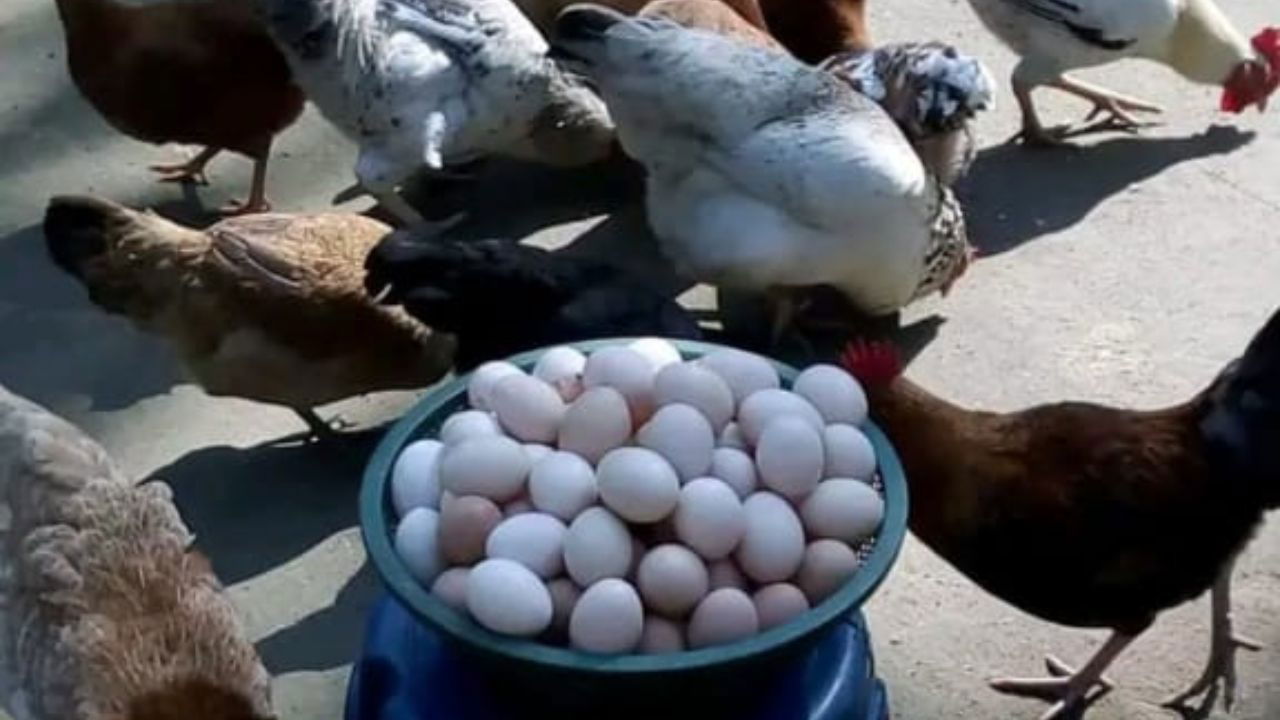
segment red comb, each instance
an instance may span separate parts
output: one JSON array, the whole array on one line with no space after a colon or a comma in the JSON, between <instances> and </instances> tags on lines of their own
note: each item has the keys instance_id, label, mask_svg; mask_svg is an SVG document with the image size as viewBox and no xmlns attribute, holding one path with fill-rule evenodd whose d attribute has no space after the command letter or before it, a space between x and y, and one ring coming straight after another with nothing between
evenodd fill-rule
<instances>
[{"instance_id":1,"label":"red comb","mask_svg":"<svg viewBox=\"0 0 1280 720\"><path fill-rule=\"evenodd\" d=\"M897 377L902 371L900 356L896 347L890 342L857 340L848 344L841 355L840 361L842 366L864 384L887 384Z\"/></svg>"},{"instance_id":2,"label":"red comb","mask_svg":"<svg viewBox=\"0 0 1280 720\"><path fill-rule=\"evenodd\" d=\"M1241 89L1228 83L1222 96L1220 106L1221 110L1236 113L1243 112L1250 104L1257 104L1260 110L1265 108L1267 99L1280 85L1280 27L1267 27L1256 34L1250 41L1254 51L1266 61L1266 73L1263 84Z\"/></svg>"}]
</instances>

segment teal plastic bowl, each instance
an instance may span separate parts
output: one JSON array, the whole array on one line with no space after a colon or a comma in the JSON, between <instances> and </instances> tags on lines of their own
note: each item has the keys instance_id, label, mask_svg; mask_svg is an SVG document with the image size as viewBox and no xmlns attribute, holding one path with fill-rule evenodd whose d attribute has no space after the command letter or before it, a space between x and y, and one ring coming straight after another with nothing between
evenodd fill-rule
<instances>
[{"instance_id":1,"label":"teal plastic bowl","mask_svg":"<svg viewBox=\"0 0 1280 720\"><path fill-rule=\"evenodd\" d=\"M875 447L885 502L885 517L861 568L845 586L798 619L733 644L672 654L605 656L492 633L438 600L410 574L393 548L396 517L391 503L390 482L394 461L409 442L435 436L442 422L451 414L466 407L466 389L470 375L456 378L431 391L386 433L365 470L360 499L361 528L370 559L392 594L419 620L442 635L481 668L494 671L504 693L537 695L537 701L580 709L623 698L633 710L649 704L670 709L673 698L681 698L685 708L704 702L722 704L726 697L742 699L779 666L809 649L825 632L860 608L885 578L897 557L906 532L908 497L903 471L894 449L880 429L868 422L863 429ZM694 359L722 347L712 343L672 341L686 359ZM630 342L631 337L572 343L585 354L604 346ZM518 366L530 370L545 349L538 349L509 359ZM775 362L785 386L789 387L798 371Z\"/></svg>"}]
</instances>

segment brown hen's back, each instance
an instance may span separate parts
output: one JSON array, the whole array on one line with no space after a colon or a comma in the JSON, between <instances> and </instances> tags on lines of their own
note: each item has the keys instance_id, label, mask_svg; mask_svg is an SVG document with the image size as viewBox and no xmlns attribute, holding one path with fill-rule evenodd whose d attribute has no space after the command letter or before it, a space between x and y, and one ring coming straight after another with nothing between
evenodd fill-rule
<instances>
[{"instance_id":1,"label":"brown hen's back","mask_svg":"<svg viewBox=\"0 0 1280 720\"><path fill-rule=\"evenodd\" d=\"M115 129L134 138L153 143L179 142L229 149L256 158L265 157L272 137L295 121L303 109L305 97L293 83L288 65L257 18L249 0L204 0L128 5L110 0L56 0L65 31L69 71L78 89Z\"/></svg>"},{"instance_id":2,"label":"brown hen's back","mask_svg":"<svg viewBox=\"0 0 1280 720\"><path fill-rule=\"evenodd\" d=\"M653 17L664 17L683 26L711 31L737 38L745 42L786 51L764 28L758 7L753 0L731 4L728 0L654 0L643 7L638 15Z\"/></svg>"}]
</instances>

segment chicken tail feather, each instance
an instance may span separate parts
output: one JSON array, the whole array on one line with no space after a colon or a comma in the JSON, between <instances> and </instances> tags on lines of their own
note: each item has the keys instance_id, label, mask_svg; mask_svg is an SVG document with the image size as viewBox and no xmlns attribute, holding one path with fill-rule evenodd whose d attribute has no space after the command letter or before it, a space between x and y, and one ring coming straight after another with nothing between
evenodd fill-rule
<instances>
[{"instance_id":1,"label":"chicken tail feather","mask_svg":"<svg viewBox=\"0 0 1280 720\"><path fill-rule=\"evenodd\" d=\"M864 384L887 384L900 375L902 370L902 364L899 351L892 343L883 341L868 341L860 339L849 343L841 354L841 365Z\"/></svg>"}]
</instances>

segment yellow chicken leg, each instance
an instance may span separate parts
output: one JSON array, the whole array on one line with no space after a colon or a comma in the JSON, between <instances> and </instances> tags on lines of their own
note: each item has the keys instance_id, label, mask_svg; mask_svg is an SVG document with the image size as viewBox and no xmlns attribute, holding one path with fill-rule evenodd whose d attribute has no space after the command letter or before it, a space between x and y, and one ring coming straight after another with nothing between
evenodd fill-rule
<instances>
[{"instance_id":1,"label":"yellow chicken leg","mask_svg":"<svg viewBox=\"0 0 1280 720\"><path fill-rule=\"evenodd\" d=\"M1003 693L1046 700L1054 704L1040 717L1040 720L1059 720L1110 690L1112 684L1102 676L1104 672L1121 652L1134 640L1137 636L1115 631L1082 669L1074 671L1056 658L1048 657L1047 662L1052 678L1003 678L990 681L990 686L997 691ZM1100 687L1101 691L1090 696L1093 690Z\"/></svg>"},{"instance_id":2,"label":"yellow chicken leg","mask_svg":"<svg viewBox=\"0 0 1280 720\"><path fill-rule=\"evenodd\" d=\"M208 185L209 182L204 172L205 167L222 149L210 146L203 150L193 158L183 163L157 164L149 166L150 170L160 175L159 182L193 183L199 185Z\"/></svg>"},{"instance_id":3,"label":"yellow chicken leg","mask_svg":"<svg viewBox=\"0 0 1280 720\"><path fill-rule=\"evenodd\" d=\"M264 155L255 159L254 169L249 196L246 201L231 200L219 210L221 214L229 216L242 215L267 212L271 210L271 205L266 198L265 186L268 157Z\"/></svg>"}]
</instances>

